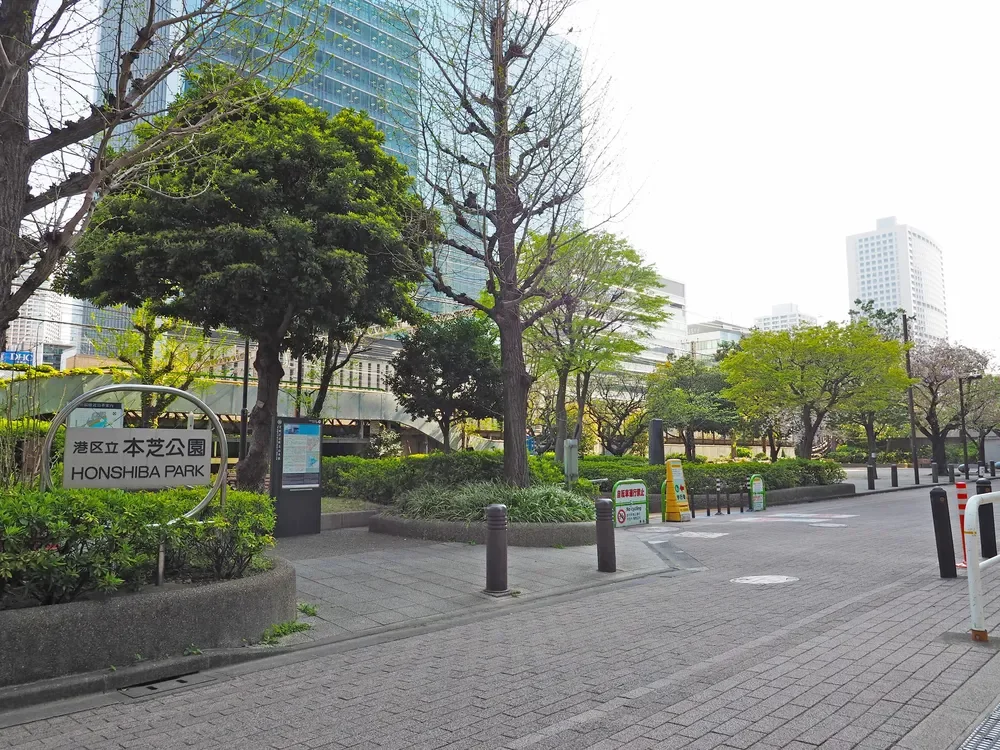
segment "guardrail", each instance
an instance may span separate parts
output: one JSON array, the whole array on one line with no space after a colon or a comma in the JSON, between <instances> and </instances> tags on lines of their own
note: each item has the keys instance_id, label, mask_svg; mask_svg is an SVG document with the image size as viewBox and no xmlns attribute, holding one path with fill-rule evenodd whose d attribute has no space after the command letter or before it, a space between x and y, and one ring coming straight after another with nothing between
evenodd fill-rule
<instances>
[{"instance_id":1,"label":"guardrail","mask_svg":"<svg viewBox=\"0 0 1000 750\"><path fill-rule=\"evenodd\" d=\"M982 572L1000 563L1000 556L994 556L983 560L979 510L980 506L993 504L1000 500L1000 492L991 492L971 497L966 507L964 535L970 537L966 546L968 565L968 581L971 618L971 633L974 640L984 642L988 641L988 636L983 608L984 598Z\"/></svg>"}]
</instances>

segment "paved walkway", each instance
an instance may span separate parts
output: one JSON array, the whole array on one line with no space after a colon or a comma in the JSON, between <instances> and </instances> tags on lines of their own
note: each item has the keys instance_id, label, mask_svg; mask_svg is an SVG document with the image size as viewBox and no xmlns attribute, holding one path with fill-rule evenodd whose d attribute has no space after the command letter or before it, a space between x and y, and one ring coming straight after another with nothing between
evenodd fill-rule
<instances>
[{"instance_id":1,"label":"paved walkway","mask_svg":"<svg viewBox=\"0 0 1000 750\"><path fill-rule=\"evenodd\" d=\"M1000 699L1000 661L991 647L972 644L967 634L966 581L937 578L926 490L915 491L780 508L758 515L728 516L619 532L622 545L642 544L668 565L688 554L707 569L697 572L668 572L559 596L509 599L499 608L457 621L323 645L203 675L209 682L141 701L108 695L105 705L69 704L51 707L52 717L0 729L0 748L474 748L725 749L890 748L948 750ZM461 545L406 544L389 553L379 538L374 549L346 552L352 560L410 560L402 574L421 579L412 562L427 553L469 568L443 589L476 595L483 551ZM1000 574L987 574L989 628L1000 628ZM789 577L785 583L749 584L736 579L760 575Z\"/></svg>"}]
</instances>

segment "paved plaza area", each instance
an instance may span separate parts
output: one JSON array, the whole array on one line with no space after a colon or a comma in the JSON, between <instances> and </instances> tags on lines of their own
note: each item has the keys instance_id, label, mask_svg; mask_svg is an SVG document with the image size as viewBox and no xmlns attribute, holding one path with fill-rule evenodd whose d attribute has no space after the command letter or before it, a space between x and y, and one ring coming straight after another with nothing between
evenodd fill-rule
<instances>
[{"instance_id":1,"label":"paved plaza area","mask_svg":"<svg viewBox=\"0 0 1000 750\"><path fill-rule=\"evenodd\" d=\"M478 748L723 749L892 748L940 750L958 746L1000 699L1000 660L991 645L974 645L968 635L966 581L938 579L926 488L671 524L618 531L625 572L610 583L595 572L593 550L510 550L512 587L523 588L524 596L489 602L481 600L484 548L366 537L362 532L297 541L281 548L301 566L302 600L316 603L323 637L286 654L205 674L190 688L138 700L119 695L89 698L0 716L0 748ZM1000 575L986 574L988 627L1000 629ZM433 603L454 599L461 603L451 611ZM392 622L387 611L415 617Z\"/></svg>"}]
</instances>

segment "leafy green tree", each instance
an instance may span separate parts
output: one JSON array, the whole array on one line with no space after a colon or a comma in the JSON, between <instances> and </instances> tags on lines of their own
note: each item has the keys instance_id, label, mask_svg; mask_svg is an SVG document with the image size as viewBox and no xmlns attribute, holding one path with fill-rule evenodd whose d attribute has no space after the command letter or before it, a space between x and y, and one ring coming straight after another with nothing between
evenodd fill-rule
<instances>
[{"instance_id":1,"label":"leafy green tree","mask_svg":"<svg viewBox=\"0 0 1000 750\"><path fill-rule=\"evenodd\" d=\"M984 375L982 379L970 383L966 394L967 404L967 412L966 425L969 437L976 449L978 463L986 463L985 442L986 437L1000 429L1000 377L993 375Z\"/></svg>"},{"instance_id":2,"label":"leafy green tree","mask_svg":"<svg viewBox=\"0 0 1000 750\"><path fill-rule=\"evenodd\" d=\"M563 441L569 436L579 440L582 434L585 408L594 372L615 370L626 357L642 352L642 341L656 324L668 317L664 310L668 300L662 294L657 272L626 240L608 232L583 233L577 228L562 237L544 281L545 296L525 303L527 311L543 305L542 299L559 298L561 303L539 319L533 328L525 332L526 347L542 369L552 371L556 378L555 418L556 422L555 451L557 460L563 460ZM568 388L571 375L575 377L576 424L570 432L567 408ZM549 239L537 239L532 253L526 255L521 261L532 267L547 250Z\"/></svg>"},{"instance_id":3,"label":"leafy green tree","mask_svg":"<svg viewBox=\"0 0 1000 750\"><path fill-rule=\"evenodd\" d=\"M186 390L217 361L231 350L233 344L224 337L211 337L189 323L173 317L161 317L155 314L152 303L145 301L132 314L129 328L124 330L98 328L94 346L99 356L117 360L127 366L129 370L114 370L115 382L137 382L142 384L167 386ZM141 393L140 398L142 427L155 427L161 417L177 397L165 394Z\"/></svg>"},{"instance_id":4,"label":"leafy green tree","mask_svg":"<svg viewBox=\"0 0 1000 750\"><path fill-rule=\"evenodd\" d=\"M588 396L587 409L594 423L600 445L609 453L616 456L621 456L634 450L648 429L649 419L647 404L649 389L649 379L645 375L625 370L619 370L608 373L599 373L595 379L592 393Z\"/></svg>"},{"instance_id":5,"label":"leafy green tree","mask_svg":"<svg viewBox=\"0 0 1000 750\"><path fill-rule=\"evenodd\" d=\"M961 421L958 378L983 373L989 363L988 355L967 347L943 342L934 344L918 345L913 349L911 357L912 372L915 379L914 396L917 427L931 443L933 460L941 467L946 466L948 462L946 443L948 435L960 427Z\"/></svg>"},{"instance_id":6,"label":"leafy green tree","mask_svg":"<svg viewBox=\"0 0 1000 750\"><path fill-rule=\"evenodd\" d=\"M441 428L445 452L451 451L451 427L460 420L495 418L502 414L502 373L494 326L480 317L461 316L448 320L432 321L419 326L414 333L402 337L402 348L392 360L394 371L386 382L405 410L412 415L435 421Z\"/></svg>"},{"instance_id":7,"label":"leafy green tree","mask_svg":"<svg viewBox=\"0 0 1000 750\"><path fill-rule=\"evenodd\" d=\"M737 426L739 418L734 404L725 395L726 381L719 367L700 361L688 355L674 361L661 364L650 377L649 398L649 412L651 417L662 419L664 427L676 429L685 449L685 455L690 461L696 458L696 432L710 432L728 434Z\"/></svg>"},{"instance_id":8,"label":"leafy green tree","mask_svg":"<svg viewBox=\"0 0 1000 750\"><path fill-rule=\"evenodd\" d=\"M410 317L417 315L412 296L424 257L422 235L430 223L404 166L382 151L383 136L368 117L348 109L333 117L300 101L271 96L254 80L239 83L259 105L206 129L186 147L167 148L143 177L149 187L113 194L102 200L93 224L68 267L63 289L101 304L135 304L151 298L156 314L175 315L210 329L224 326L256 341L257 399L249 418L252 437L246 457L237 468L241 488L261 488L267 470L282 371L281 353L314 357L321 352L329 331L357 329L373 318ZM204 97L202 78L194 77L183 97ZM154 129L136 128L141 139Z\"/></svg>"},{"instance_id":9,"label":"leafy green tree","mask_svg":"<svg viewBox=\"0 0 1000 750\"><path fill-rule=\"evenodd\" d=\"M891 311L876 307L874 300L864 302L860 299L856 299L850 313L851 322L865 321L870 325L885 339L902 341L903 336L902 317L906 313L901 307Z\"/></svg>"},{"instance_id":10,"label":"leafy green tree","mask_svg":"<svg viewBox=\"0 0 1000 750\"><path fill-rule=\"evenodd\" d=\"M887 390L906 388L907 381L903 364L903 350L900 342L884 340L870 325L863 323L843 325L831 324L779 332L756 331L742 340L742 351L730 355L719 364L729 383L724 395L733 400L742 414L751 417L773 414L783 409L794 409L801 420L801 437L797 450L798 457L811 458L814 441L825 419L833 412L864 409L879 393L882 383Z\"/></svg>"}]
</instances>

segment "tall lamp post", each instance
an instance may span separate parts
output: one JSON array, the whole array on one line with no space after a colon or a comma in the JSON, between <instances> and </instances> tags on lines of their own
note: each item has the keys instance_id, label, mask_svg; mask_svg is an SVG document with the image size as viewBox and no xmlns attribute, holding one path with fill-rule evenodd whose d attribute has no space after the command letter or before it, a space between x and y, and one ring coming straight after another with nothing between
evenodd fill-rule
<instances>
[{"instance_id":1,"label":"tall lamp post","mask_svg":"<svg viewBox=\"0 0 1000 750\"><path fill-rule=\"evenodd\" d=\"M910 426L910 441L911 459L914 475L914 484L919 486L920 482L916 433L916 424L912 381L908 388L908 406ZM908 323L916 316L907 316L903 310L902 323L904 344L906 348L905 360L907 377L912 380L912 373L910 349L908 345L910 341Z\"/></svg>"},{"instance_id":2,"label":"tall lamp post","mask_svg":"<svg viewBox=\"0 0 1000 750\"><path fill-rule=\"evenodd\" d=\"M963 382L970 383L975 380L980 380L984 376L980 375L973 375L958 378L960 401L960 413L963 449L964 465L964 476L967 481L970 475L969 469L968 440L966 425L966 414L964 398Z\"/></svg>"}]
</instances>

